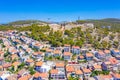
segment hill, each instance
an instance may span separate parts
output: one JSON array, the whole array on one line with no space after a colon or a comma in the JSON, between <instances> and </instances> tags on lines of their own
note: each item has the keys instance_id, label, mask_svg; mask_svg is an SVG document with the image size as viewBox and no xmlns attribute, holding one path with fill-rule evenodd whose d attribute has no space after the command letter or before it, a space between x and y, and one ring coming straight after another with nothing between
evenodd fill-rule
<instances>
[{"instance_id":1,"label":"hill","mask_svg":"<svg viewBox=\"0 0 120 80\"><path fill-rule=\"evenodd\" d=\"M84 20L85 24L87 22L94 23L94 26L100 28L98 27L106 26L110 26L112 31L116 31L120 32L120 19L114 18L104 18L106 19L93 20ZM79 22L78 20L77 22ZM82 21L83 23L83 20Z\"/></svg>"},{"instance_id":2,"label":"hill","mask_svg":"<svg viewBox=\"0 0 120 80\"><path fill-rule=\"evenodd\" d=\"M8 25L18 25L31 24L39 24L46 23L48 22L37 20L21 20L17 21L8 23Z\"/></svg>"},{"instance_id":3,"label":"hill","mask_svg":"<svg viewBox=\"0 0 120 80\"><path fill-rule=\"evenodd\" d=\"M101 21L107 22L111 22L120 23L120 19L114 18L108 18L100 20Z\"/></svg>"}]
</instances>

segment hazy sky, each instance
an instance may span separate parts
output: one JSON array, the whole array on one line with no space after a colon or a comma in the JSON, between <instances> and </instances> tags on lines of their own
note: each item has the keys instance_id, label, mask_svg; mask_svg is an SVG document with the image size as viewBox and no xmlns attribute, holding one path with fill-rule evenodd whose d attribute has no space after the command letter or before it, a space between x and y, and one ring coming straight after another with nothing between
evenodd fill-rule
<instances>
[{"instance_id":1,"label":"hazy sky","mask_svg":"<svg viewBox=\"0 0 120 80\"><path fill-rule=\"evenodd\" d=\"M120 18L120 0L0 0L0 23L10 22L12 21L19 20L34 19L43 20L47 20L47 18L51 18L51 21L71 21L76 20L79 15L81 19L92 19L109 18Z\"/></svg>"}]
</instances>

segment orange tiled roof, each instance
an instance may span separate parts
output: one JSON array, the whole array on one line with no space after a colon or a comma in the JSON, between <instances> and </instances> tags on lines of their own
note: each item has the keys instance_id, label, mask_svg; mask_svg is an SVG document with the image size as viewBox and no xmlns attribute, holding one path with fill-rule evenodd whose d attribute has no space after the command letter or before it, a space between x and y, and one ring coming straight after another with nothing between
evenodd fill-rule
<instances>
[{"instance_id":1,"label":"orange tiled roof","mask_svg":"<svg viewBox=\"0 0 120 80\"><path fill-rule=\"evenodd\" d=\"M75 73L79 75L79 74L83 74L84 73L80 70L76 70Z\"/></svg>"},{"instance_id":2,"label":"orange tiled roof","mask_svg":"<svg viewBox=\"0 0 120 80\"><path fill-rule=\"evenodd\" d=\"M20 40L18 39L14 40L17 42L20 42Z\"/></svg>"},{"instance_id":3,"label":"orange tiled roof","mask_svg":"<svg viewBox=\"0 0 120 80\"><path fill-rule=\"evenodd\" d=\"M44 78L48 78L48 73L40 73L40 77Z\"/></svg>"},{"instance_id":4,"label":"orange tiled roof","mask_svg":"<svg viewBox=\"0 0 120 80\"><path fill-rule=\"evenodd\" d=\"M103 55L104 55L104 52L100 50L99 52L98 50L98 54Z\"/></svg>"},{"instance_id":5,"label":"orange tiled roof","mask_svg":"<svg viewBox=\"0 0 120 80\"><path fill-rule=\"evenodd\" d=\"M2 51L0 51L0 54L4 54L4 52Z\"/></svg>"},{"instance_id":6,"label":"orange tiled roof","mask_svg":"<svg viewBox=\"0 0 120 80\"><path fill-rule=\"evenodd\" d=\"M0 69L4 68L2 67L4 66L0 66Z\"/></svg>"},{"instance_id":7,"label":"orange tiled roof","mask_svg":"<svg viewBox=\"0 0 120 80\"><path fill-rule=\"evenodd\" d=\"M12 54L11 59L12 57L12 60L16 58L18 58L17 54Z\"/></svg>"},{"instance_id":8,"label":"orange tiled roof","mask_svg":"<svg viewBox=\"0 0 120 80\"><path fill-rule=\"evenodd\" d=\"M105 64L110 65L112 63L110 61L106 61Z\"/></svg>"},{"instance_id":9,"label":"orange tiled roof","mask_svg":"<svg viewBox=\"0 0 120 80\"><path fill-rule=\"evenodd\" d=\"M64 63L56 63L56 67L64 67Z\"/></svg>"},{"instance_id":10,"label":"orange tiled roof","mask_svg":"<svg viewBox=\"0 0 120 80\"><path fill-rule=\"evenodd\" d=\"M71 53L69 52L64 52L64 56L71 56Z\"/></svg>"},{"instance_id":11,"label":"orange tiled roof","mask_svg":"<svg viewBox=\"0 0 120 80\"><path fill-rule=\"evenodd\" d=\"M94 65L94 68L97 69L101 69L102 68L101 65Z\"/></svg>"},{"instance_id":12,"label":"orange tiled roof","mask_svg":"<svg viewBox=\"0 0 120 80\"><path fill-rule=\"evenodd\" d=\"M36 61L36 66L42 66L43 62L41 61L37 62Z\"/></svg>"},{"instance_id":13,"label":"orange tiled roof","mask_svg":"<svg viewBox=\"0 0 120 80\"><path fill-rule=\"evenodd\" d=\"M43 78L47 78L48 77L48 73L42 73L36 72L34 75L35 78L42 77Z\"/></svg>"},{"instance_id":14,"label":"orange tiled roof","mask_svg":"<svg viewBox=\"0 0 120 80\"><path fill-rule=\"evenodd\" d=\"M11 65L16 66L20 65L20 62L15 62Z\"/></svg>"},{"instance_id":15,"label":"orange tiled roof","mask_svg":"<svg viewBox=\"0 0 120 80\"><path fill-rule=\"evenodd\" d=\"M32 75L26 75L24 76L19 78L18 80L29 80L31 76Z\"/></svg>"},{"instance_id":16,"label":"orange tiled roof","mask_svg":"<svg viewBox=\"0 0 120 80\"><path fill-rule=\"evenodd\" d=\"M25 36L20 36L23 38L25 38Z\"/></svg>"},{"instance_id":17,"label":"orange tiled roof","mask_svg":"<svg viewBox=\"0 0 120 80\"><path fill-rule=\"evenodd\" d=\"M35 78L38 78L40 75L39 71L38 73L37 71L34 75Z\"/></svg>"},{"instance_id":18,"label":"orange tiled roof","mask_svg":"<svg viewBox=\"0 0 120 80\"><path fill-rule=\"evenodd\" d=\"M113 50L116 52L119 52L119 50L117 49Z\"/></svg>"},{"instance_id":19,"label":"orange tiled roof","mask_svg":"<svg viewBox=\"0 0 120 80\"><path fill-rule=\"evenodd\" d=\"M72 48L80 49L80 47L78 46L72 46Z\"/></svg>"},{"instance_id":20,"label":"orange tiled roof","mask_svg":"<svg viewBox=\"0 0 120 80\"><path fill-rule=\"evenodd\" d=\"M100 76L104 79L109 79L113 77L110 75L102 75Z\"/></svg>"},{"instance_id":21,"label":"orange tiled roof","mask_svg":"<svg viewBox=\"0 0 120 80\"><path fill-rule=\"evenodd\" d=\"M73 66L66 66L66 71L69 72L74 72L75 70Z\"/></svg>"},{"instance_id":22,"label":"orange tiled roof","mask_svg":"<svg viewBox=\"0 0 120 80\"><path fill-rule=\"evenodd\" d=\"M90 69L89 69L86 68L82 69L84 73L90 73L91 72Z\"/></svg>"},{"instance_id":23,"label":"orange tiled roof","mask_svg":"<svg viewBox=\"0 0 120 80\"><path fill-rule=\"evenodd\" d=\"M82 59L85 57L82 55L78 56Z\"/></svg>"},{"instance_id":24,"label":"orange tiled roof","mask_svg":"<svg viewBox=\"0 0 120 80\"><path fill-rule=\"evenodd\" d=\"M104 50L105 53L108 54L110 53L110 50Z\"/></svg>"},{"instance_id":25,"label":"orange tiled roof","mask_svg":"<svg viewBox=\"0 0 120 80\"><path fill-rule=\"evenodd\" d=\"M117 64L119 62L114 58L109 58L109 61L113 64Z\"/></svg>"},{"instance_id":26,"label":"orange tiled roof","mask_svg":"<svg viewBox=\"0 0 120 80\"><path fill-rule=\"evenodd\" d=\"M70 45L68 44L64 44L65 47L70 47Z\"/></svg>"},{"instance_id":27,"label":"orange tiled roof","mask_svg":"<svg viewBox=\"0 0 120 80\"><path fill-rule=\"evenodd\" d=\"M36 43L35 46L41 46L41 44L40 43Z\"/></svg>"},{"instance_id":28,"label":"orange tiled roof","mask_svg":"<svg viewBox=\"0 0 120 80\"><path fill-rule=\"evenodd\" d=\"M6 63L2 66L5 68L11 67L11 63Z\"/></svg>"},{"instance_id":29,"label":"orange tiled roof","mask_svg":"<svg viewBox=\"0 0 120 80\"><path fill-rule=\"evenodd\" d=\"M6 32L13 32L13 30L9 30Z\"/></svg>"},{"instance_id":30,"label":"orange tiled roof","mask_svg":"<svg viewBox=\"0 0 120 80\"><path fill-rule=\"evenodd\" d=\"M39 55L40 53L40 55L44 53L41 52L34 52L33 55Z\"/></svg>"},{"instance_id":31,"label":"orange tiled roof","mask_svg":"<svg viewBox=\"0 0 120 80\"><path fill-rule=\"evenodd\" d=\"M52 74L58 74L58 70L57 69L53 69L49 72Z\"/></svg>"},{"instance_id":32,"label":"orange tiled roof","mask_svg":"<svg viewBox=\"0 0 120 80\"><path fill-rule=\"evenodd\" d=\"M34 62L33 59L30 59L26 60L26 62L30 63Z\"/></svg>"},{"instance_id":33,"label":"orange tiled roof","mask_svg":"<svg viewBox=\"0 0 120 80\"><path fill-rule=\"evenodd\" d=\"M112 75L116 78L120 78L120 74L116 74L118 73Z\"/></svg>"},{"instance_id":34,"label":"orange tiled roof","mask_svg":"<svg viewBox=\"0 0 120 80\"><path fill-rule=\"evenodd\" d=\"M0 57L0 61L4 60L4 58Z\"/></svg>"},{"instance_id":35,"label":"orange tiled roof","mask_svg":"<svg viewBox=\"0 0 120 80\"><path fill-rule=\"evenodd\" d=\"M11 52L15 52L14 53L18 51L16 49L12 49L14 50L11 50Z\"/></svg>"},{"instance_id":36,"label":"orange tiled roof","mask_svg":"<svg viewBox=\"0 0 120 80\"><path fill-rule=\"evenodd\" d=\"M54 50L50 49L46 49L46 52L52 52Z\"/></svg>"},{"instance_id":37,"label":"orange tiled roof","mask_svg":"<svg viewBox=\"0 0 120 80\"><path fill-rule=\"evenodd\" d=\"M86 56L89 57L93 57L93 54L91 53L86 53Z\"/></svg>"},{"instance_id":38,"label":"orange tiled roof","mask_svg":"<svg viewBox=\"0 0 120 80\"><path fill-rule=\"evenodd\" d=\"M17 80L17 74L9 76L8 75L7 80Z\"/></svg>"},{"instance_id":39,"label":"orange tiled roof","mask_svg":"<svg viewBox=\"0 0 120 80\"><path fill-rule=\"evenodd\" d=\"M27 48L26 51L29 52L31 51L31 48Z\"/></svg>"},{"instance_id":40,"label":"orange tiled roof","mask_svg":"<svg viewBox=\"0 0 120 80\"><path fill-rule=\"evenodd\" d=\"M26 73L26 69L24 68L20 70L20 72L19 70L17 74L18 74L22 75L25 71Z\"/></svg>"},{"instance_id":41,"label":"orange tiled roof","mask_svg":"<svg viewBox=\"0 0 120 80\"><path fill-rule=\"evenodd\" d=\"M10 48L12 46L6 45L4 46L6 46L5 49L6 50Z\"/></svg>"},{"instance_id":42,"label":"orange tiled roof","mask_svg":"<svg viewBox=\"0 0 120 80\"><path fill-rule=\"evenodd\" d=\"M35 56L39 54L36 52L33 53L34 57Z\"/></svg>"},{"instance_id":43,"label":"orange tiled roof","mask_svg":"<svg viewBox=\"0 0 120 80\"><path fill-rule=\"evenodd\" d=\"M54 54L60 54L60 50L56 50L55 49Z\"/></svg>"}]
</instances>

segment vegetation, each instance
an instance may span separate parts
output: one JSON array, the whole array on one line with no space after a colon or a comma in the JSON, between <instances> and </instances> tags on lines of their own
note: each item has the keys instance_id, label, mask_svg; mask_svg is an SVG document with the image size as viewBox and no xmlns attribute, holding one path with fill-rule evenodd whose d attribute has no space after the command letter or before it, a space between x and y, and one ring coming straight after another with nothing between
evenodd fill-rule
<instances>
[{"instance_id":1,"label":"vegetation","mask_svg":"<svg viewBox=\"0 0 120 80\"><path fill-rule=\"evenodd\" d=\"M106 75L108 75L110 71L98 71L94 70L96 71L92 71L91 77L97 76L101 74Z\"/></svg>"},{"instance_id":2,"label":"vegetation","mask_svg":"<svg viewBox=\"0 0 120 80\"><path fill-rule=\"evenodd\" d=\"M4 55L4 57L7 57L9 54L8 50Z\"/></svg>"},{"instance_id":3,"label":"vegetation","mask_svg":"<svg viewBox=\"0 0 120 80\"><path fill-rule=\"evenodd\" d=\"M30 74L33 75L35 73L34 68L35 67L29 67Z\"/></svg>"},{"instance_id":4,"label":"vegetation","mask_svg":"<svg viewBox=\"0 0 120 80\"><path fill-rule=\"evenodd\" d=\"M82 24L88 22L85 20L78 20L76 21L78 24Z\"/></svg>"},{"instance_id":5,"label":"vegetation","mask_svg":"<svg viewBox=\"0 0 120 80\"><path fill-rule=\"evenodd\" d=\"M12 73L14 73L14 66L11 66L13 67L6 69Z\"/></svg>"},{"instance_id":6,"label":"vegetation","mask_svg":"<svg viewBox=\"0 0 120 80\"><path fill-rule=\"evenodd\" d=\"M54 58L51 56L47 57L46 55L44 58L45 61L50 61Z\"/></svg>"},{"instance_id":7,"label":"vegetation","mask_svg":"<svg viewBox=\"0 0 120 80\"><path fill-rule=\"evenodd\" d=\"M67 79L70 80L79 80L79 77L71 77L71 76Z\"/></svg>"},{"instance_id":8,"label":"vegetation","mask_svg":"<svg viewBox=\"0 0 120 80\"><path fill-rule=\"evenodd\" d=\"M20 69L22 69L25 65L25 63L23 62L17 67Z\"/></svg>"},{"instance_id":9,"label":"vegetation","mask_svg":"<svg viewBox=\"0 0 120 80\"><path fill-rule=\"evenodd\" d=\"M47 23L42 21L36 20L19 20L21 21L17 21L13 22L7 24L10 25L19 25L26 24L30 24L43 23Z\"/></svg>"},{"instance_id":10,"label":"vegetation","mask_svg":"<svg viewBox=\"0 0 120 80\"><path fill-rule=\"evenodd\" d=\"M81 21L83 20L75 21L79 24L83 23L90 22L94 23L95 27L95 29L93 28L89 28L83 31L81 28L82 27L76 27L69 30L61 31L60 30L56 31L55 31L48 26L39 26L36 24L31 25L33 26L23 27L12 27L0 26L0 30L13 30L15 29L19 31L29 31L32 33L27 33L28 36L34 39L40 41L44 41L42 42L46 41L49 42L53 46L57 47L58 46L63 46L65 44L70 44L72 46L74 45L77 46L81 47L86 45L84 44L91 44L92 46L93 47L97 49L110 48L114 46L116 48L118 48L119 44L118 41L115 41L113 40L116 35L113 33L118 32L120 32L120 27L117 26L120 26L119 20L114 19L110 20L112 19L105 19L103 20L91 20ZM106 37L108 37L111 42L110 41L102 40ZM110 28L106 27L104 28L101 26L111 26ZM118 34L118 39L120 36L120 34ZM97 33L94 35L92 34ZM36 49L33 50L37 51ZM110 33L111 31L111 35ZM115 21L112 21L113 20Z\"/></svg>"},{"instance_id":11,"label":"vegetation","mask_svg":"<svg viewBox=\"0 0 120 80\"><path fill-rule=\"evenodd\" d=\"M10 26L0 26L0 31L12 30L14 30L14 27Z\"/></svg>"},{"instance_id":12,"label":"vegetation","mask_svg":"<svg viewBox=\"0 0 120 80\"><path fill-rule=\"evenodd\" d=\"M1 41L0 39L0 44L3 43L2 39Z\"/></svg>"},{"instance_id":13,"label":"vegetation","mask_svg":"<svg viewBox=\"0 0 120 80\"><path fill-rule=\"evenodd\" d=\"M88 61L86 60L80 60L77 62L82 63L86 63Z\"/></svg>"},{"instance_id":14,"label":"vegetation","mask_svg":"<svg viewBox=\"0 0 120 80\"><path fill-rule=\"evenodd\" d=\"M72 55L72 60L75 60L77 55L75 54Z\"/></svg>"},{"instance_id":15,"label":"vegetation","mask_svg":"<svg viewBox=\"0 0 120 80\"><path fill-rule=\"evenodd\" d=\"M46 56L45 55L44 60L48 61L55 60L53 59L58 60L64 61L62 60L64 60L63 57L59 56Z\"/></svg>"}]
</instances>

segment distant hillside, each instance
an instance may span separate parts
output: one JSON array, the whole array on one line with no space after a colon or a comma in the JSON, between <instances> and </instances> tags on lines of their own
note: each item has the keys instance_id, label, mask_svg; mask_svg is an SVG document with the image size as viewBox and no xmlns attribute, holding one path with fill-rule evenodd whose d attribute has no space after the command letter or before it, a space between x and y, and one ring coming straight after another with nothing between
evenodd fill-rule
<instances>
[{"instance_id":1,"label":"distant hillside","mask_svg":"<svg viewBox=\"0 0 120 80\"><path fill-rule=\"evenodd\" d=\"M30 24L36 24L39 23L37 24L45 23L47 22L36 20L19 20L21 21L17 21L8 23L8 25L17 25Z\"/></svg>"},{"instance_id":2,"label":"distant hillside","mask_svg":"<svg viewBox=\"0 0 120 80\"><path fill-rule=\"evenodd\" d=\"M108 18L100 20L101 21L109 22L113 22L120 23L120 19L114 18Z\"/></svg>"},{"instance_id":3,"label":"distant hillside","mask_svg":"<svg viewBox=\"0 0 120 80\"><path fill-rule=\"evenodd\" d=\"M106 18L106 19L92 20L93 19L89 20L91 19L87 20L78 20L77 23L87 23L85 22L90 23L88 22L93 23L94 23L95 27L109 26L110 26L113 31L119 31L120 33L120 19L114 18Z\"/></svg>"},{"instance_id":4,"label":"distant hillside","mask_svg":"<svg viewBox=\"0 0 120 80\"><path fill-rule=\"evenodd\" d=\"M112 22L120 22L120 19L118 18L105 18L101 19L87 19L84 21L99 21Z\"/></svg>"}]
</instances>

